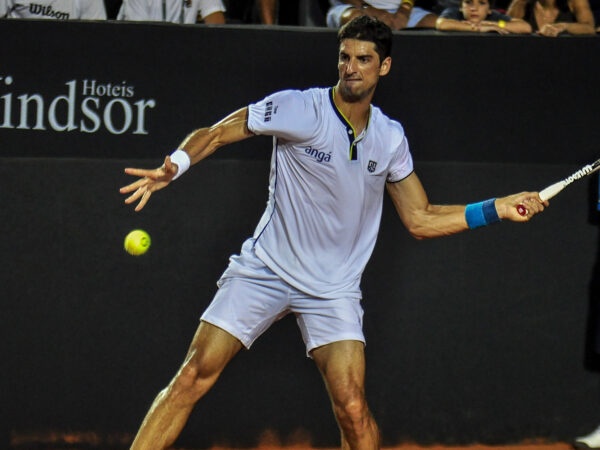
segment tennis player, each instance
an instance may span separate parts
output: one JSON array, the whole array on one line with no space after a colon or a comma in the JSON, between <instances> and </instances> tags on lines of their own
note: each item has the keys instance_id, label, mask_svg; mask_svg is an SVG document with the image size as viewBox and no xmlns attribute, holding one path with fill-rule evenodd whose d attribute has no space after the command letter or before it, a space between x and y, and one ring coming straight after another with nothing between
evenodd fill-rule
<instances>
[{"instance_id":1,"label":"tennis player","mask_svg":"<svg viewBox=\"0 0 600 450\"><path fill-rule=\"evenodd\" d=\"M214 125L193 131L173 154L165 158L163 166L151 170L127 168L124 172L141 178L121 190L128 204L137 202L136 211L144 207L153 193L163 188L220 147L257 135L274 135L268 205L252 237L243 244L240 254L233 256L218 283L219 290L203 315L184 362L168 386L157 395L133 443L132 449L165 449L174 443L198 400L212 387L229 361L243 348L248 348L272 324L286 314L294 313L309 355L323 376L340 430L342 449L379 449L379 430L365 399L365 362L360 283L361 276L374 247L380 221L384 189L388 191L404 225L417 240L447 235L506 219L523 223L547 206L535 192L527 192L467 205L431 205L415 171L403 127L370 103L380 77L387 75L391 67L392 30L377 20L364 15L346 24L339 32L338 82L334 87L278 92L235 112ZM518 215L516 205L525 204L527 216Z\"/></svg>"}]
</instances>

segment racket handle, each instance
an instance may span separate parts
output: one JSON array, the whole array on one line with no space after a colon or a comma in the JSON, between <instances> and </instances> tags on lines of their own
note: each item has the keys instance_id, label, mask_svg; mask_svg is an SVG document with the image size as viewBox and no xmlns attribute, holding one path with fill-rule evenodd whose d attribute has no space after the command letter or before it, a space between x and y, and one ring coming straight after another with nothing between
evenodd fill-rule
<instances>
[{"instance_id":1,"label":"racket handle","mask_svg":"<svg viewBox=\"0 0 600 450\"><path fill-rule=\"evenodd\" d=\"M548 186L539 192L539 196L542 201L548 200L556 195L560 192L566 187L568 183L563 180ZM525 206L519 203L516 207L518 213L522 216L527 215L527 210Z\"/></svg>"},{"instance_id":2,"label":"racket handle","mask_svg":"<svg viewBox=\"0 0 600 450\"><path fill-rule=\"evenodd\" d=\"M566 187L567 183L564 181L560 181L553 184L540 191L539 195L542 201L548 200L556 195Z\"/></svg>"}]
</instances>

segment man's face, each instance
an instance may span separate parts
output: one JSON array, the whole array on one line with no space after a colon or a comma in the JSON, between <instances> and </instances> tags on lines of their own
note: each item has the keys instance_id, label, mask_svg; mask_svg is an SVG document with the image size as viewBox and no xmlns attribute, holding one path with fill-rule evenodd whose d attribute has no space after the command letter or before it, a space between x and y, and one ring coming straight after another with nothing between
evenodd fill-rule
<instances>
[{"instance_id":1,"label":"man's face","mask_svg":"<svg viewBox=\"0 0 600 450\"><path fill-rule=\"evenodd\" d=\"M369 96L373 93L378 81L379 77L388 74L391 63L391 58L387 57L382 63L375 49L375 44L372 42L353 39L345 39L340 44L338 64L339 78L339 92L343 99L348 102L357 102Z\"/></svg>"},{"instance_id":2,"label":"man's face","mask_svg":"<svg viewBox=\"0 0 600 450\"><path fill-rule=\"evenodd\" d=\"M484 20L490 12L490 5L488 0L463 0L461 4L461 8L464 18L468 21L472 23L478 23Z\"/></svg>"}]
</instances>

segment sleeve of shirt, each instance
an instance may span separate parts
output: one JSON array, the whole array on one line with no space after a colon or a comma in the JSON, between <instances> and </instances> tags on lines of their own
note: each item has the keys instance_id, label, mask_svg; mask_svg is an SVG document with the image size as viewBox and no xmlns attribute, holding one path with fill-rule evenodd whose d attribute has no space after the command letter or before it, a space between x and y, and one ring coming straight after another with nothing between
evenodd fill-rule
<instances>
[{"instance_id":1,"label":"sleeve of shirt","mask_svg":"<svg viewBox=\"0 0 600 450\"><path fill-rule=\"evenodd\" d=\"M393 142L397 143L393 151L392 159L390 165L387 178L387 182L398 182L410 175L414 170L413 160L409 148L408 142L401 125L398 123L394 123L397 127L393 134Z\"/></svg>"},{"instance_id":2,"label":"sleeve of shirt","mask_svg":"<svg viewBox=\"0 0 600 450\"><path fill-rule=\"evenodd\" d=\"M248 129L258 135L270 135L292 141L299 141L306 140L313 136L319 122L317 109L311 95L306 92L287 90L272 94L260 101L249 105Z\"/></svg>"}]
</instances>

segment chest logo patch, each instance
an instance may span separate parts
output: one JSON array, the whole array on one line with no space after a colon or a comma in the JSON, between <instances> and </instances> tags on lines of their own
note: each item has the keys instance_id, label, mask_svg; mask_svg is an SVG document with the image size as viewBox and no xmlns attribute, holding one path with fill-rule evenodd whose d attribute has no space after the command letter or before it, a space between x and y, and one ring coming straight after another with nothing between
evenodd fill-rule
<instances>
[{"instance_id":1,"label":"chest logo patch","mask_svg":"<svg viewBox=\"0 0 600 450\"><path fill-rule=\"evenodd\" d=\"M377 162L372 160L369 160L367 167L367 170L371 173L372 173L376 170L377 164Z\"/></svg>"},{"instance_id":2,"label":"chest logo patch","mask_svg":"<svg viewBox=\"0 0 600 450\"><path fill-rule=\"evenodd\" d=\"M313 158L320 163L326 163L330 161L331 159L331 152L327 153L323 152L310 146L305 148L305 153Z\"/></svg>"}]
</instances>

